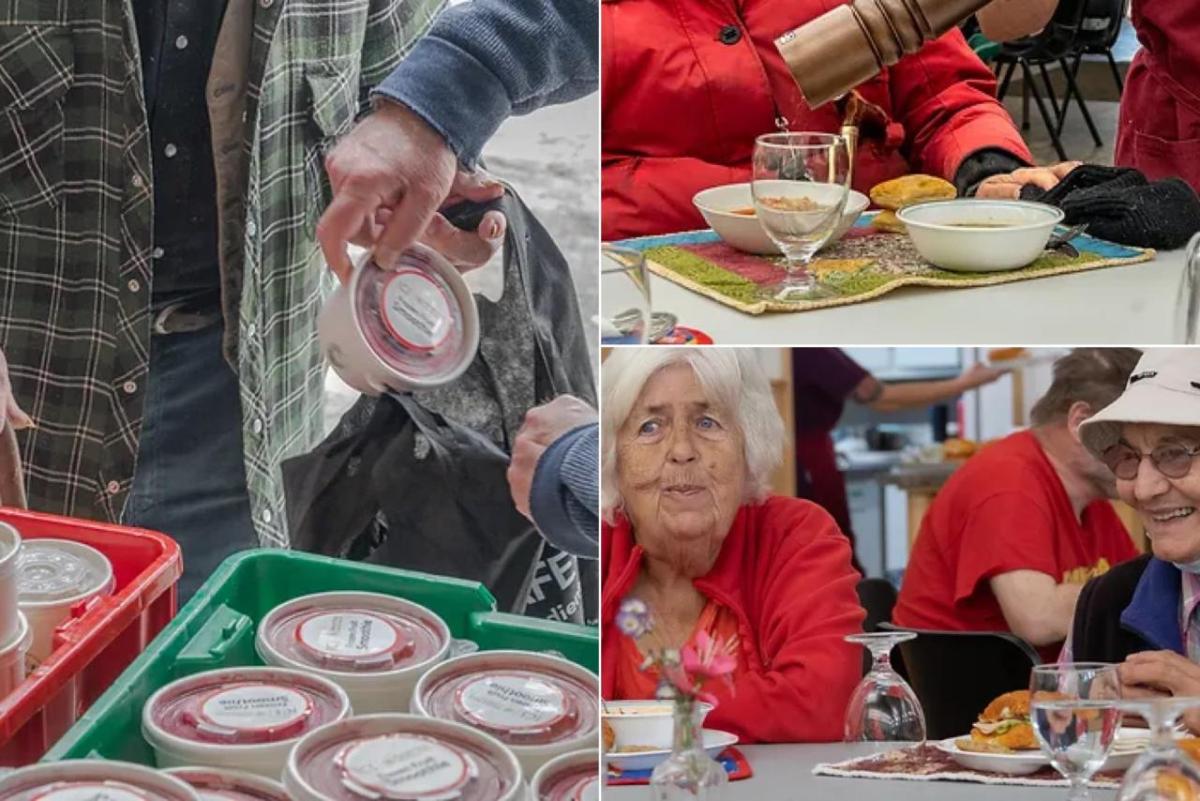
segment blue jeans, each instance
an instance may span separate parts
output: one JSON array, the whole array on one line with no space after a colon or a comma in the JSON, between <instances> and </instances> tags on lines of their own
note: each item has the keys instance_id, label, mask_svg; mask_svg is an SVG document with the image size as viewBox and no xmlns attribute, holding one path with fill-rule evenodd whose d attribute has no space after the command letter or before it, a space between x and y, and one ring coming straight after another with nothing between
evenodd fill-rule
<instances>
[{"instance_id":1,"label":"blue jeans","mask_svg":"<svg viewBox=\"0 0 1200 801\"><path fill-rule=\"evenodd\" d=\"M159 531L177 540L183 552L184 574L179 586L180 604L190 597L229 554L257 546L245 477L242 438L242 420L237 377L221 354L223 326L220 322L200 331L152 336L148 386L133 484L123 515L124 524Z\"/></svg>"}]
</instances>

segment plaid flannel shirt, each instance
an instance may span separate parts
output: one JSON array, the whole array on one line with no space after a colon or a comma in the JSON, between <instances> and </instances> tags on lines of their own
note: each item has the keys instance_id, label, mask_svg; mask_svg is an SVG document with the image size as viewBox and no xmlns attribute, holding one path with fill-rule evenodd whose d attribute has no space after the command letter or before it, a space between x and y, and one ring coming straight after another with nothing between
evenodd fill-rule
<instances>
[{"instance_id":1,"label":"plaid flannel shirt","mask_svg":"<svg viewBox=\"0 0 1200 801\"><path fill-rule=\"evenodd\" d=\"M0 0L0 344L8 358L16 398L39 426L21 436L31 508L94 519L119 520L134 473L148 365L152 266L152 163L131 0ZM214 118L214 160L238 160L237 184L218 191L227 354L240 376L247 481L261 542L287 546L280 467L281 460L311 448L321 436L324 366L315 343L316 317L330 279L315 253L314 226L330 195L322 155L365 109L370 88L386 77L441 9L442 0L229 0L229 12L244 14L244 40L221 42L243 82L210 81L207 101L212 114L228 113L227 99L237 98L237 123L223 143Z\"/></svg>"}]
</instances>

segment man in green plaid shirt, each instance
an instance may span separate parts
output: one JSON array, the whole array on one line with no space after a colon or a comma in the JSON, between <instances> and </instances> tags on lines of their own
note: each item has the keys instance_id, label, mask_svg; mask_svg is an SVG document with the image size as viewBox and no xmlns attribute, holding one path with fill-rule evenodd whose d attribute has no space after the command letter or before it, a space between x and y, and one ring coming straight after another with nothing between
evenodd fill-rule
<instances>
[{"instance_id":1,"label":"man in green plaid shirt","mask_svg":"<svg viewBox=\"0 0 1200 801\"><path fill-rule=\"evenodd\" d=\"M14 396L37 424L21 434L30 506L41 511L159 528L182 541L189 570L180 591L185 597L232 551L256 545L287 546L279 462L312 447L322 434L324 365L315 344L316 317L331 276L315 253L314 227L331 194L322 161L328 148L368 109L369 89L388 76L442 8L440 0L0 0L0 342L8 359Z\"/></svg>"}]
</instances>

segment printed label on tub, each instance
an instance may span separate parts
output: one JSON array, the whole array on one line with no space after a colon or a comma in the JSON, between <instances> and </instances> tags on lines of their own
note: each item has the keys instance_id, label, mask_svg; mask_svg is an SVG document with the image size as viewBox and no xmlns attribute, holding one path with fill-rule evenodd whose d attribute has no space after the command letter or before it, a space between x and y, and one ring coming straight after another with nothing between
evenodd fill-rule
<instances>
[{"instance_id":1,"label":"printed label on tub","mask_svg":"<svg viewBox=\"0 0 1200 801\"><path fill-rule=\"evenodd\" d=\"M35 801L147 801L147 796L135 791L115 786L88 783L76 785L51 791L43 795L37 796Z\"/></svg>"},{"instance_id":2,"label":"printed label on tub","mask_svg":"<svg viewBox=\"0 0 1200 801\"><path fill-rule=\"evenodd\" d=\"M495 729L514 731L545 728L562 719L566 713L566 698L562 690L546 681L526 676L501 674L479 678L464 685L459 694L458 700L462 710L472 720Z\"/></svg>"},{"instance_id":3,"label":"printed label on tub","mask_svg":"<svg viewBox=\"0 0 1200 801\"><path fill-rule=\"evenodd\" d=\"M367 797L379 797L407 801L435 801L458 798L461 790L475 775L475 767L468 755L447 745L423 738L400 735L390 735L362 741L348 747L338 760L348 788Z\"/></svg>"},{"instance_id":4,"label":"printed label on tub","mask_svg":"<svg viewBox=\"0 0 1200 801\"><path fill-rule=\"evenodd\" d=\"M415 270L400 270L388 282L383 293L383 305L385 320L392 334L409 347L426 350L434 348L445 339L451 320L450 307L444 292L436 283L427 276Z\"/></svg>"},{"instance_id":5,"label":"printed label on tub","mask_svg":"<svg viewBox=\"0 0 1200 801\"><path fill-rule=\"evenodd\" d=\"M305 621L300 627L298 636L303 643L314 650L332 656L350 658L379 655L394 650L398 641L398 634L394 626L383 618L366 613L331 613L317 615Z\"/></svg>"},{"instance_id":6,"label":"printed label on tub","mask_svg":"<svg viewBox=\"0 0 1200 801\"><path fill-rule=\"evenodd\" d=\"M307 716L311 710L311 703L303 694L287 688L262 684L240 686L217 692L204 701L201 711L203 718L215 726L231 730L255 730L271 728L293 724Z\"/></svg>"}]
</instances>

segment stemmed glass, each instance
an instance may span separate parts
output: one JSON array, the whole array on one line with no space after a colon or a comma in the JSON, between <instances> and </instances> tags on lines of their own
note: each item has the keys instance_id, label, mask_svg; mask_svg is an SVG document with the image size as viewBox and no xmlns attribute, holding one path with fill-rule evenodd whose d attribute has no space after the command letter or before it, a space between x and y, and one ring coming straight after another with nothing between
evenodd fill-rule
<instances>
[{"instance_id":1,"label":"stemmed glass","mask_svg":"<svg viewBox=\"0 0 1200 801\"><path fill-rule=\"evenodd\" d=\"M842 217L849 192L850 159L845 138L834 134L797 132L768 134L756 138L752 159L751 193L757 218L766 233L785 256L785 275L780 282L763 287L762 294L768 300L809 300L834 296L834 292L819 284L806 269L814 255L833 235Z\"/></svg>"},{"instance_id":2,"label":"stemmed glass","mask_svg":"<svg viewBox=\"0 0 1200 801\"><path fill-rule=\"evenodd\" d=\"M847 706L844 729L845 742L870 741L894 742L905 741L923 742L927 736L923 710L913 690L893 669L890 662L890 653L897 644L913 639L918 635L913 632L880 632L849 635L844 640L865 646L873 656L871 668L856 687Z\"/></svg>"},{"instance_id":3,"label":"stemmed glass","mask_svg":"<svg viewBox=\"0 0 1200 801\"><path fill-rule=\"evenodd\" d=\"M1200 706L1200 697L1171 697L1121 701L1120 710L1142 716L1151 728L1151 743L1127 771L1116 801L1174 801L1181 798L1193 798L1200 794L1200 767L1177 748L1174 736L1179 717L1188 709Z\"/></svg>"},{"instance_id":4,"label":"stemmed glass","mask_svg":"<svg viewBox=\"0 0 1200 801\"><path fill-rule=\"evenodd\" d=\"M1195 345L1200 341L1200 232L1191 239L1185 252L1184 265L1176 307L1176 339L1179 344Z\"/></svg>"},{"instance_id":5,"label":"stemmed glass","mask_svg":"<svg viewBox=\"0 0 1200 801\"><path fill-rule=\"evenodd\" d=\"M650 291L644 255L639 251L604 244L601 255L601 317L600 324L602 345L641 345L646 343L650 326Z\"/></svg>"},{"instance_id":6,"label":"stemmed glass","mask_svg":"<svg viewBox=\"0 0 1200 801\"><path fill-rule=\"evenodd\" d=\"M1088 781L1107 759L1120 723L1120 683L1116 665L1101 663L1057 663L1034 666L1030 682L1030 714L1037 739L1053 765L1069 781L1068 801L1084 801L1089 798Z\"/></svg>"}]
</instances>

